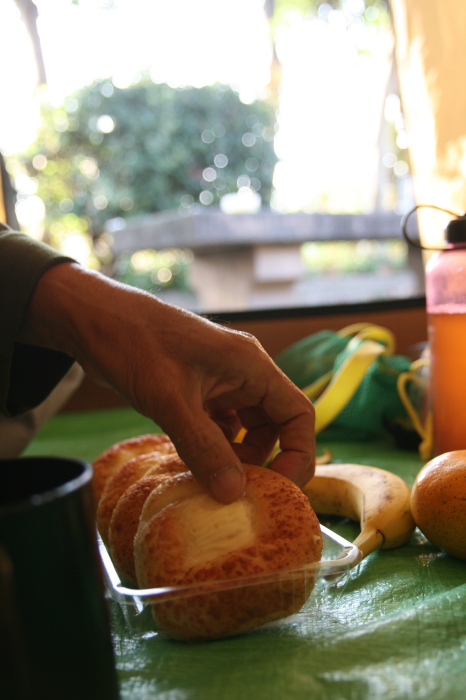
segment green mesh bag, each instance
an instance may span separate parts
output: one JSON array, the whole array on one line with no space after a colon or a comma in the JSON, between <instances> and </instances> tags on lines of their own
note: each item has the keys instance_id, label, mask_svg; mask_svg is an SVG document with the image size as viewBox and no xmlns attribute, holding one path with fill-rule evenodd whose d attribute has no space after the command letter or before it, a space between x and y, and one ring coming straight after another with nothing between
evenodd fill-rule
<instances>
[{"instance_id":1,"label":"green mesh bag","mask_svg":"<svg viewBox=\"0 0 466 700\"><path fill-rule=\"evenodd\" d=\"M348 345L349 337L330 330L322 330L297 342L286 349L275 358L275 362L282 370L299 388L303 388L316 381L333 369L337 357Z\"/></svg>"},{"instance_id":2,"label":"green mesh bag","mask_svg":"<svg viewBox=\"0 0 466 700\"><path fill-rule=\"evenodd\" d=\"M316 433L331 441L355 441L371 439L388 432L399 436L406 433L413 436L412 448L416 448L419 440L411 424L397 387L398 377L410 368L411 360L401 355L394 355L394 335L387 329L369 324L363 323L346 327L338 332L325 330L308 337L289 347L274 359L283 372L313 401L316 412Z\"/></svg>"}]
</instances>

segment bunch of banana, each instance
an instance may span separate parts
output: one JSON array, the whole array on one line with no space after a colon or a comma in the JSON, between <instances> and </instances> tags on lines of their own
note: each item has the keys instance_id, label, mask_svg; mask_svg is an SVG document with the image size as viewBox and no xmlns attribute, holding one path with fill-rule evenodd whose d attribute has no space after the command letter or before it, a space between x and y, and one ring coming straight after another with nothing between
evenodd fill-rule
<instances>
[{"instance_id":1,"label":"bunch of banana","mask_svg":"<svg viewBox=\"0 0 466 700\"><path fill-rule=\"evenodd\" d=\"M354 464L329 464L316 466L315 476L303 489L316 513L320 515L336 515L359 521L361 531L353 544L358 547L364 557L378 548L389 549L403 545L409 540L415 526L410 507L410 488L400 477L388 471L370 466Z\"/></svg>"}]
</instances>

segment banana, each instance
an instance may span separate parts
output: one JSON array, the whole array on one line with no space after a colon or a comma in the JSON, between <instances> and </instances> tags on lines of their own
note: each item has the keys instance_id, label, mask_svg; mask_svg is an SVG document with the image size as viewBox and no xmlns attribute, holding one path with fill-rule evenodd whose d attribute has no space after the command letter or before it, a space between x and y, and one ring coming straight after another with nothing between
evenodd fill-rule
<instances>
[{"instance_id":1,"label":"banana","mask_svg":"<svg viewBox=\"0 0 466 700\"><path fill-rule=\"evenodd\" d=\"M410 507L410 488L400 477L388 471L370 466L355 464L329 464L316 467L315 475L303 489L316 513L343 516L360 522L361 532L353 543L362 553L362 558L379 548L388 549L401 546L409 540L415 526Z\"/></svg>"}]
</instances>

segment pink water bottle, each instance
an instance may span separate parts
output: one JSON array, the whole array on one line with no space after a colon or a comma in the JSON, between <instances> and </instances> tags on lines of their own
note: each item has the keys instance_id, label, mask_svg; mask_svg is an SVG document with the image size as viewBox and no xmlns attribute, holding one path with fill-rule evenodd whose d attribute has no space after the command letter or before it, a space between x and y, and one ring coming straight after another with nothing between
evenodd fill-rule
<instances>
[{"instance_id":1,"label":"pink water bottle","mask_svg":"<svg viewBox=\"0 0 466 700\"><path fill-rule=\"evenodd\" d=\"M434 437L434 450L436 455L442 454L448 451L466 449L466 215L450 221L445 231L446 245L445 249L435 252L428 262L425 269L428 334L431 362L431 374L430 378Z\"/></svg>"}]
</instances>

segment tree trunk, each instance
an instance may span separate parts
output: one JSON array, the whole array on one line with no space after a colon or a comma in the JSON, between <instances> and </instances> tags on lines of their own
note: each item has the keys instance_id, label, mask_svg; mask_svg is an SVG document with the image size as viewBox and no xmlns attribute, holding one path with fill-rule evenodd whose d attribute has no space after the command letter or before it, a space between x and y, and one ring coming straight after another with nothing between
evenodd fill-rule
<instances>
[{"instance_id":1,"label":"tree trunk","mask_svg":"<svg viewBox=\"0 0 466 700\"><path fill-rule=\"evenodd\" d=\"M37 74L37 85L38 87L47 83L45 67L40 39L37 27L38 10L33 0L15 0L20 12L22 20L25 25L32 44L36 66Z\"/></svg>"},{"instance_id":2,"label":"tree trunk","mask_svg":"<svg viewBox=\"0 0 466 700\"><path fill-rule=\"evenodd\" d=\"M279 92L281 84L282 74L282 67L277 54L274 37L273 18L275 10L275 0L265 0L264 5L264 9L269 25L272 50L272 57L270 67L270 80L268 85L269 97L268 101L272 104L275 109L278 109L279 99Z\"/></svg>"}]
</instances>

